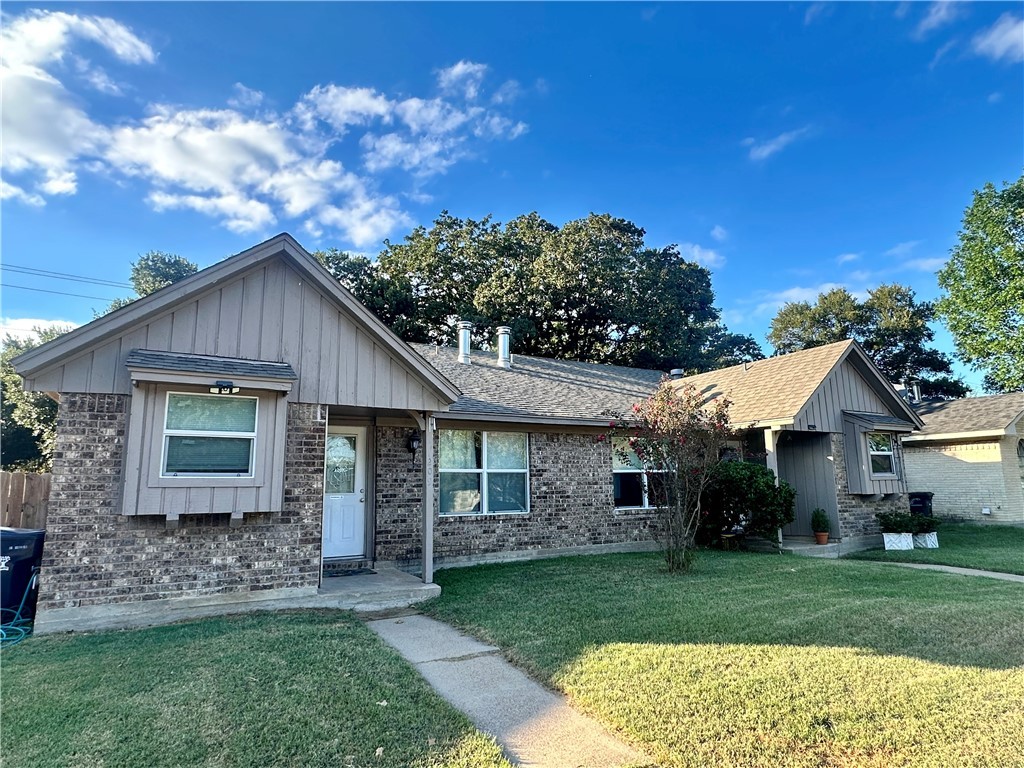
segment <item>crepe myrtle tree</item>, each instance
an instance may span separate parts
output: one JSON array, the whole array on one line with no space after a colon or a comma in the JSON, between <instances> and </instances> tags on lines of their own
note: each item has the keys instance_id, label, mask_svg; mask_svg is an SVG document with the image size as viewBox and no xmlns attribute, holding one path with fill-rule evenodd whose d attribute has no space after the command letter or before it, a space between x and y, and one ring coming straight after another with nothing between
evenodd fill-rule
<instances>
[{"instance_id":1,"label":"crepe myrtle tree","mask_svg":"<svg viewBox=\"0 0 1024 768\"><path fill-rule=\"evenodd\" d=\"M612 432L614 449L622 461L630 462L633 453L645 469L649 498L659 511L659 526L669 573L689 571L694 559L694 541L702 512L702 498L727 441L731 436L728 414L729 401L722 397L708 404L696 388L666 378L649 398L634 405L629 414L612 422Z\"/></svg>"}]
</instances>

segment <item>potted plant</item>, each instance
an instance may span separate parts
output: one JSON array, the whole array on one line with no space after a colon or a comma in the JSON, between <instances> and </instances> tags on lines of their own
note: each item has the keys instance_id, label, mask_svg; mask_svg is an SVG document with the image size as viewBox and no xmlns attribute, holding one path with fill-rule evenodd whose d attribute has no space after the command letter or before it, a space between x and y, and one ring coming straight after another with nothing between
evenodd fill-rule
<instances>
[{"instance_id":1,"label":"potted plant","mask_svg":"<svg viewBox=\"0 0 1024 768\"><path fill-rule=\"evenodd\" d=\"M831 526L828 514L823 508L816 508L812 511L811 518L811 527L818 545L824 545L828 543Z\"/></svg>"},{"instance_id":2,"label":"potted plant","mask_svg":"<svg viewBox=\"0 0 1024 768\"><path fill-rule=\"evenodd\" d=\"M938 548L937 529L939 525L939 521L931 517L916 514L913 518L914 527L913 532L913 544L914 548L918 548L929 549Z\"/></svg>"},{"instance_id":3,"label":"potted plant","mask_svg":"<svg viewBox=\"0 0 1024 768\"><path fill-rule=\"evenodd\" d=\"M883 535L885 550L910 550L914 549L913 538L913 532L915 528L915 524L910 514L903 512L888 512L876 514Z\"/></svg>"}]
</instances>

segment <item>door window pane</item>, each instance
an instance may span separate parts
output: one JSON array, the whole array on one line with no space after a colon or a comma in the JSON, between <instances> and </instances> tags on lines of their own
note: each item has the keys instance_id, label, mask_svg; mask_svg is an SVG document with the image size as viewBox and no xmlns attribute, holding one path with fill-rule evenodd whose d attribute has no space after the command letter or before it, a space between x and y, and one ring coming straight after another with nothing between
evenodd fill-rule
<instances>
[{"instance_id":1,"label":"door window pane","mask_svg":"<svg viewBox=\"0 0 1024 768\"><path fill-rule=\"evenodd\" d=\"M326 455L325 494L336 494L353 493L355 484L356 444L356 435L329 435L327 440Z\"/></svg>"},{"instance_id":2,"label":"door window pane","mask_svg":"<svg viewBox=\"0 0 1024 768\"><path fill-rule=\"evenodd\" d=\"M172 435L167 437L165 474L249 474L252 442L252 438L240 438L177 436Z\"/></svg>"},{"instance_id":3,"label":"door window pane","mask_svg":"<svg viewBox=\"0 0 1024 768\"><path fill-rule=\"evenodd\" d=\"M481 498L480 473L445 472L440 474L440 514L467 514L480 512Z\"/></svg>"},{"instance_id":4,"label":"door window pane","mask_svg":"<svg viewBox=\"0 0 1024 768\"><path fill-rule=\"evenodd\" d=\"M487 433L487 455L488 469L527 469L527 439L525 433Z\"/></svg>"},{"instance_id":5,"label":"door window pane","mask_svg":"<svg viewBox=\"0 0 1024 768\"><path fill-rule=\"evenodd\" d=\"M482 465L481 460L482 452L481 433L468 430L441 430L439 434L439 455L440 467L444 469L480 469Z\"/></svg>"},{"instance_id":6,"label":"door window pane","mask_svg":"<svg viewBox=\"0 0 1024 768\"><path fill-rule=\"evenodd\" d=\"M525 512L527 507L526 478L526 473L489 472L487 476L488 488L488 507L490 512Z\"/></svg>"},{"instance_id":7,"label":"door window pane","mask_svg":"<svg viewBox=\"0 0 1024 768\"><path fill-rule=\"evenodd\" d=\"M178 431L204 431L253 433L256 428L256 398L242 397L168 394L166 429Z\"/></svg>"}]
</instances>

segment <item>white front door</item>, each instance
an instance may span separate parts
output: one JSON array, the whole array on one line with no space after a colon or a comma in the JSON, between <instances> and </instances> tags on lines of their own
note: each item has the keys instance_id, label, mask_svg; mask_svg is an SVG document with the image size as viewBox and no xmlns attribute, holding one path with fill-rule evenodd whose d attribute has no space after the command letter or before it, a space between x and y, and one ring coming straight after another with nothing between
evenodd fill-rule
<instances>
[{"instance_id":1,"label":"white front door","mask_svg":"<svg viewBox=\"0 0 1024 768\"><path fill-rule=\"evenodd\" d=\"M365 555L366 487L365 479L366 431L365 427L329 427L326 445L324 494L323 539L322 553L324 558L343 557L357 557Z\"/></svg>"}]
</instances>

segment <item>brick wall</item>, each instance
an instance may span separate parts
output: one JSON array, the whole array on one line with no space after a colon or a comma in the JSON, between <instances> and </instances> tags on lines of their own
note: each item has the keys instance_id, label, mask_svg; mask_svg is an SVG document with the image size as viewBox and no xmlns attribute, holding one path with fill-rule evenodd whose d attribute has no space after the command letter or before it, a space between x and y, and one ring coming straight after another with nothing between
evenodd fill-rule
<instances>
[{"instance_id":1,"label":"brick wall","mask_svg":"<svg viewBox=\"0 0 1024 768\"><path fill-rule=\"evenodd\" d=\"M41 583L40 608L60 608L295 587L316 586L319 576L324 426L316 405L289 404L284 512L247 515L242 526L231 528L228 515L182 516L178 530L167 530L162 516L123 517L120 504L129 396L63 393L58 413L57 438Z\"/></svg>"},{"instance_id":2,"label":"brick wall","mask_svg":"<svg viewBox=\"0 0 1024 768\"><path fill-rule=\"evenodd\" d=\"M537 550L653 541L654 513L644 510L613 510L611 449L609 443L596 440L596 435L553 432L532 432L529 437L530 487L530 514L439 516L435 518L435 556L438 560L503 552ZM414 465L406 447L409 429L377 428L377 558L411 565L420 563L421 464Z\"/></svg>"},{"instance_id":3,"label":"brick wall","mask_svg":"<svg viewBox=\"0 0 1024 768\"><path fill-rule=\"evenodd\" d=\"M869 495L850 494L848 486L846 456L843 435L839 433L831 433L830 438L836 484L840 537L844 539L855 536L875 535L881 532L875 515L880 512L909 511L908 501L905 494ZM896 458L897 466L904 466L900 450L897 445Z\"/></svg>"},{"instance_id":4,"label":"brick wall","mask_svg":"<svg viewBox=\"0 0 1024 768\"><path fill-rule=\"evenodd\" d=\"M991 522L1024 522L1024 495L1021 491L1021 481L1016 452L1016 437L984 442L927 445L911 444L905 447L907 469L912 491L930 491L934 493L933 508L935 515ZM991 515L981 515L982 506L991 509Z\"/></svg>"}]
</instances>

